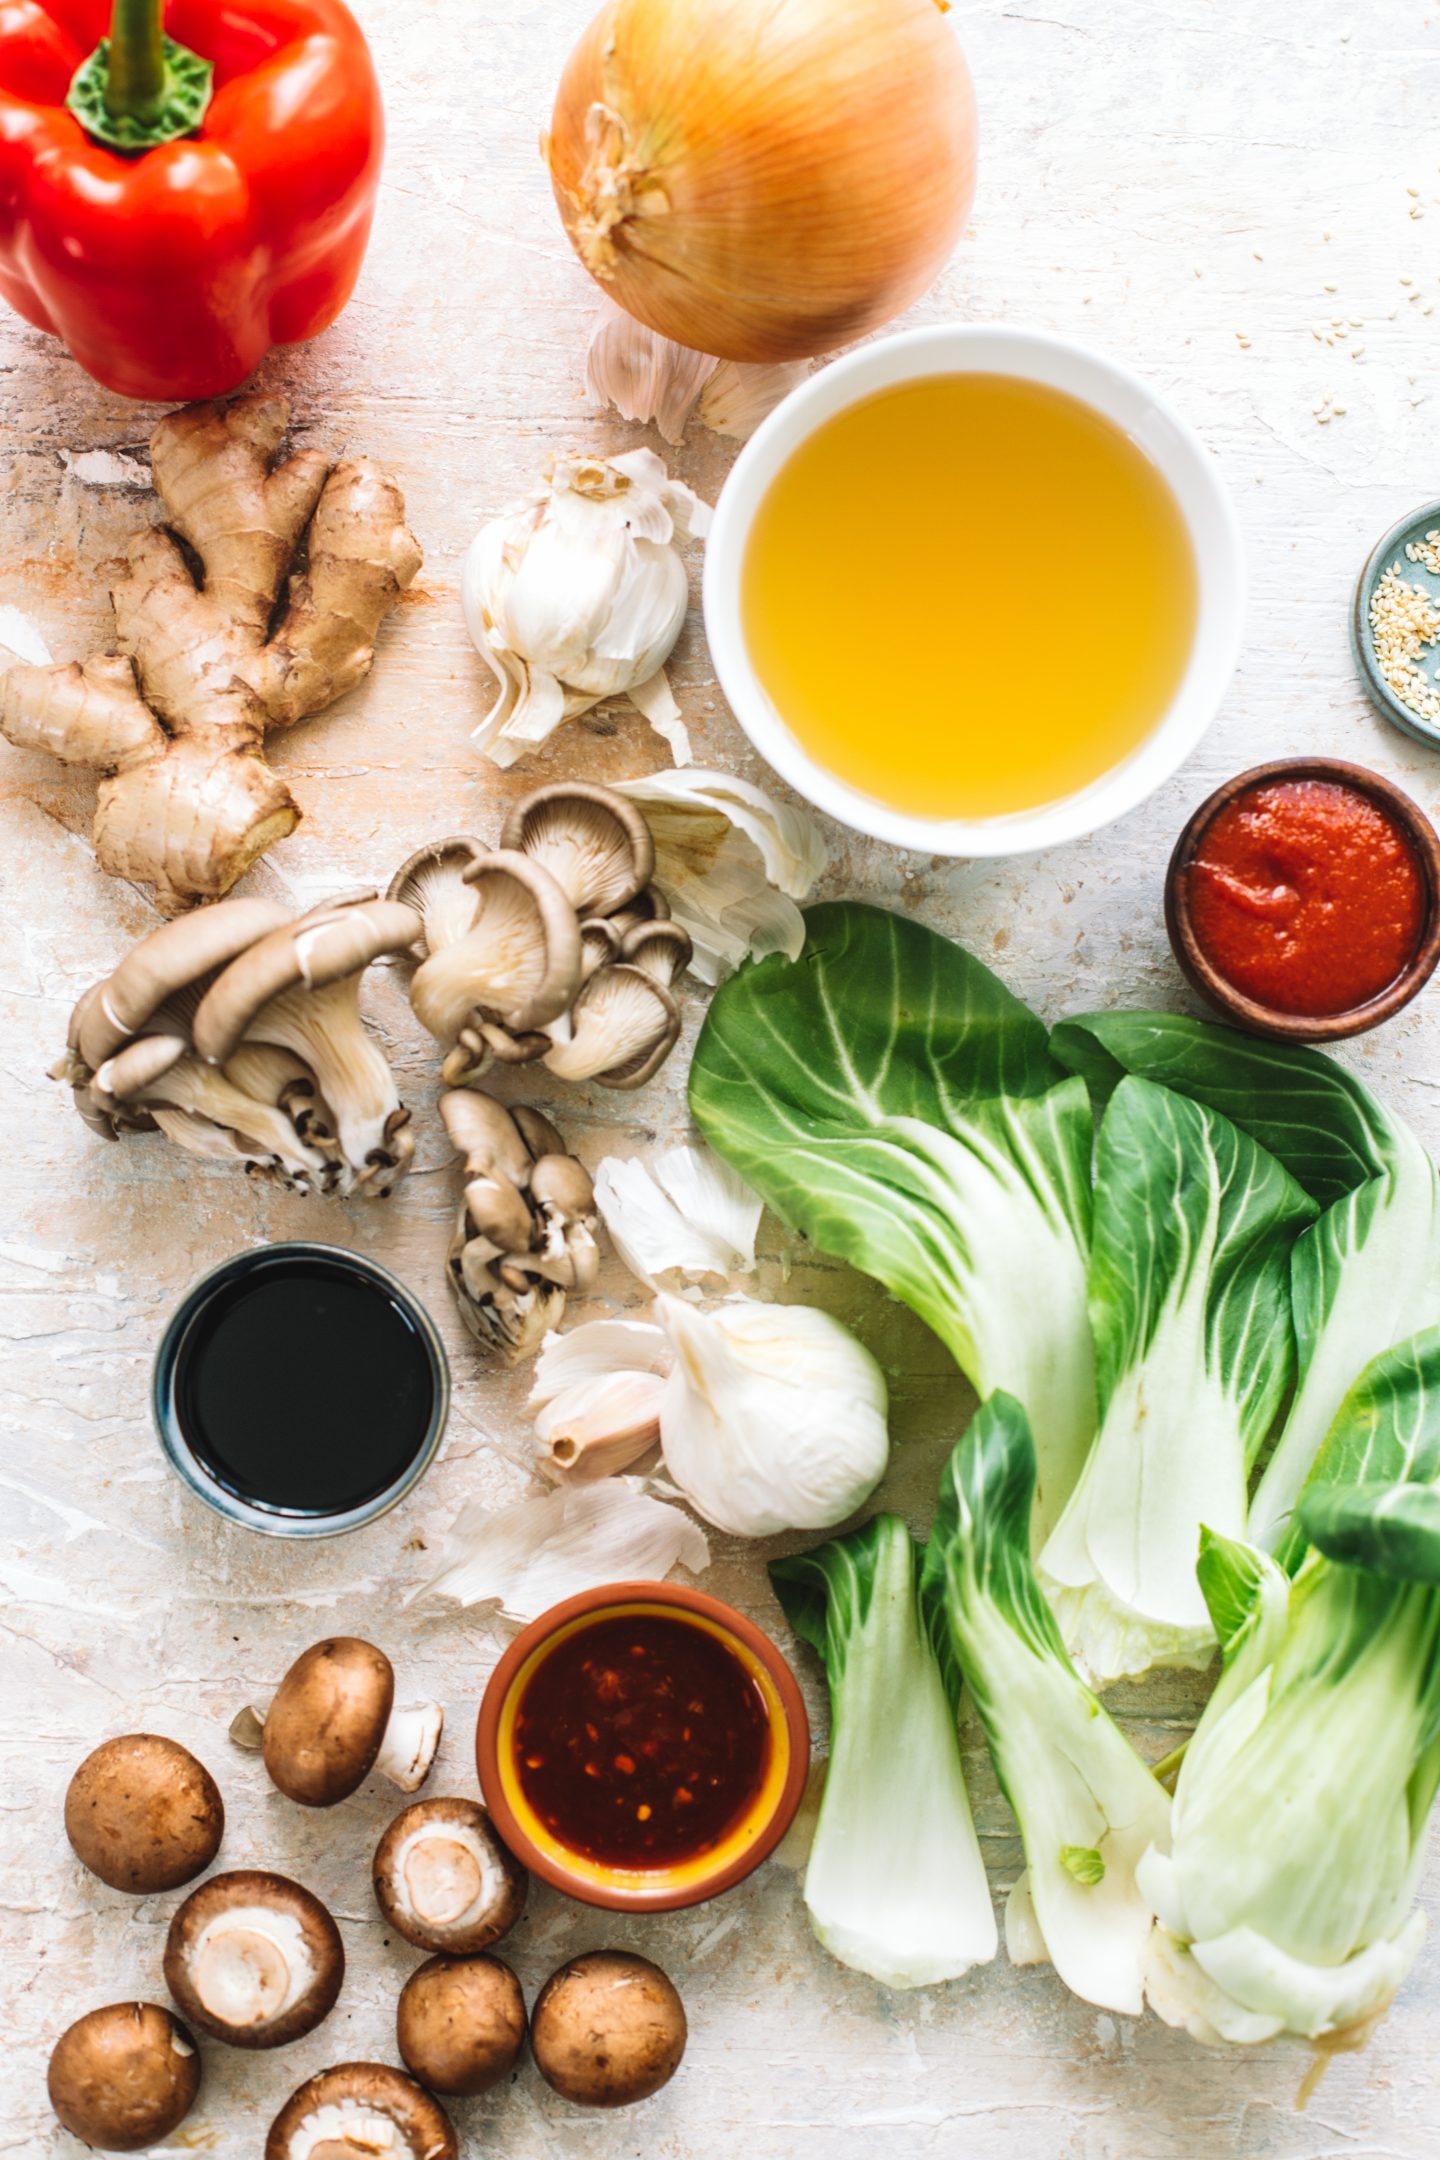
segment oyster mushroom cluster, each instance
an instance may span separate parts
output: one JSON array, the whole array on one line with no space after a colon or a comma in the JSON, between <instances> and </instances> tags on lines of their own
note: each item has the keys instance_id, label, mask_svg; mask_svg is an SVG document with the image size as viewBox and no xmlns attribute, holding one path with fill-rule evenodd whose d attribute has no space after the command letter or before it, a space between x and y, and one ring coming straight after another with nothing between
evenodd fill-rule
<instances>
[{"instance_id":1,"label":"oyster mushroom cluster","mask_svg":"<svg viewBox=\"0 0 1440 2160\"><path fill-rule=\"evenodd\" d=\"M69 1082L84 1122L107 1139L158 1129L191 1153L243 1164L247 1172L299 1192L388 1194L408 1166L415 1145L388 1061L363 1024L359 999L360 979L372 961L412 946L421 926L411 909L368 893L331 900L292 920L281 906L259 898L233 898L166 923L138 942L107 978L84 993L72 1013L66 1053L51 1075Z\"/></svg>"},{"instance_id":2,"label":"oyster mushroom cluster","mask_svg":"<svg viewBox=\"0 0 1440 2160\"><path fill-rule=\"evenodd\" d=\"M594 1234L597 1217L592 1180L548 1118L522 1105L509 1110L481 1090L456 1089L440 1097L440 1112L452 1142L464 1159L465 1186L448 1253L447 1276L467 1328L485 1350L512 1364L536 1351L547 1330L559 1327L569 1291L584 1293L593 1286L600 1262Z\"/></svg>"},{"instance_id":3,"label":"oyster mushroom cluster","mask_svg":"<svg viewBox=\"0 0 1440 2160\"><path fill-rule=\"evenodd\" d=\"M651 880L656 859L644 813L613 790L579 782L543 786L513 806L495 850L463 835L439 840L418 851L397 871L387 897L416 911L424 926L410 1000L419 1019L445 1050L441 1076L449 1087L471 1085L491 1067L540 1061L560 1079L622 1089L638 1088L656 1072L678 1040L681 1020L672 987L691 957L691 942Z\"/></svg>"}]
</instances>

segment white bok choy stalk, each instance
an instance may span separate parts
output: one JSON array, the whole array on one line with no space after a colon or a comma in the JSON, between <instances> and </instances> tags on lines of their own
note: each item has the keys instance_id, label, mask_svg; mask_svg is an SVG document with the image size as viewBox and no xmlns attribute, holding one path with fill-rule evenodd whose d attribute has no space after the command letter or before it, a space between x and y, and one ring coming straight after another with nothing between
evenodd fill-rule
<instances>
[{"instance_id":1,"label":"white bok choy stalk","mask_svg":"<svg viewBox=\"0 0 1440 2160\"><path fill-rule=\"evenodd\" d=\"M1418 1954L1425 1918L1413 1905L1440 1764L1440 1332L1432 1328L1374 1359L1342 1402L1299 1506L1298 1525L1312 1547L1293 1580L1256 1546L1208 1539L1199 1573L1222 1643L1225 1667L1181 1763L1172 1818L1172 1851L1145 1856L1140 1879L1159 1916L1147 1986L1153 2008L1205 2041L1255 2044L1286 2032L1312 2038L1362 2032L1387 2006Z\"/></svg>"},{"instance_id":2,"label":"white bok choy stalk","mask_svg":"<svg viewBox=\"0 0 1440 2160\"><path fill-rule=\"evenodd\" d=\"M824 1659L832 1706L828 1775L805 1879L805 1900L817 1938L834 1957L892 1987L926 1986L955 1978L996 1955L997 1926L966 1792L956 1724L962 1680L942 1633L938 1656L920 1605L917 1548L902 1520L883 1513L845 1537L770 1564L771 1583L792 1626Z\"/></svg>"},{"instance_id":3,"label":"white bok choy stalk","mask_svg":"<svg viewBox=\"0 0 1440 2160\"><path fill-rule=\"evenodd\" d=\"M1084 1076L1102 1102L1125 1073L1138 1074L1209 1105L1270 1151L1317 1201L1324 1212L1294 1246L1292 1296L1298 1367L1294 1397L1251 1504L1247 1536L1294 1568L1304 1549L1293 1516L1299 1494L1349 1385L1374 1356L1440 1321L1440 1177L1414 1133L1343 1067L1311 1049L1263 1041L1211 1023L1160 1013L1091 1014L1059 1025L1050 1040L1060 1064Z\"/></svg>"},{"instance_id":4,"label":"white bok choy stalk","mask_svg":"<svg viewBox=\"0 0 1440 2160\"><path fill-rule=\"evenodd\" d=\"M1205 1667L1216 1641L1196 1575L1202 1525L1230 1537L1245 1534L1248 1475L1294 1375L1288 1272L1294 1241L1318 1209L1278 1162L1219 1114L1169 1089L1129 1077L1116 1089L1100 1127L1088 1293L1100 1407L1099 1430L1079 1482L1039 1558L1038 1571L1071 1655L1096 1686L1161 1665Z\"/></svg>"},{"instance_id":5,"label":"white bok choy stalk","mask_svg":"<svg viewBox=\"0 0 1440 2160\"><path fill-rule=\"evenodd\" d=\"M1136 1880L1136 1866L1147 1849L1168 1847L1170 1798L1072 1667L1030 1561L1028 1534L1035 1475L1035 1450L1025 1410L1014 1398L997 1393L981 1406L946 1467L922 1575L922 1593L962 1670L986 1733L997 1778L1019 1824L1027 1865L1006 1909L1007 1948L1016 1964L1048 1957L1072 1993L1103 2008L1138 2014L1153 1913Z\"/></svg>"},{"instance_id":6,"label":"white bok choy stalk","mask_svg":"<svg viewBox=\"0 0 1440 2160\"><path fill-rule=\"evenodd\" d=\"M690 1070L691 1111L708 1141L791 1227L879 1280L932 1327L982 1395L1002 1387L1025 1403L1040 1461L1034 1536L1049 1531L1077 1479L1095 1428L1094 1365L1085 1297L1093 1126L1085 1087L1051 1059L1044 1025L965 950L914 921L863 904L823 904L806 913L807 944L796 962L773 956L725 982L712 1003Z\"/></svg>"}]
</instances>

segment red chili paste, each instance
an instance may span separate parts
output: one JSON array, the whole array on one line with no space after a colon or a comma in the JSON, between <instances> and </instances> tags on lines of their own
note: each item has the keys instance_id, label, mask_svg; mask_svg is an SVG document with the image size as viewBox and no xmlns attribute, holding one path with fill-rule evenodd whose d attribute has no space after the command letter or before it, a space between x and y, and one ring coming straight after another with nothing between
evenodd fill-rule
<instances>
[{"instance_id":1,"label":"red chili paste","mask_svg":"<svg viewBox=\"0 0 1440 2160\"><path fill-rule=\"evenodd\" d=\"M514 1729L517 1779L533 1810L567 1849L617 1869L661 1868L699 1856L718 1843L757 1798L769 1760L770 1732L766 1704L751 1673L722 1639L683 1618L641 1613L600 1618L562 1639L537 1667L520 1700Z\"/></svg>"},{"instance_id":2,"label":"red chili paste","mask_svg":"<svg viewBox=\"0 0 1440 2160\"><path fill-rule=\"evenodd\" d=\"M1349 1012L1375 998L1395 981L1419 946L1426 918L1426 879L1416 850L1404 827L1370 796L1338 781L1300 779L1258 784L1225 806L1206 829L1189 872L1190 913L1196 939L1211 964L1236 990L1273 1011L1315 1018Z\"/></svg>"}]
</instances>

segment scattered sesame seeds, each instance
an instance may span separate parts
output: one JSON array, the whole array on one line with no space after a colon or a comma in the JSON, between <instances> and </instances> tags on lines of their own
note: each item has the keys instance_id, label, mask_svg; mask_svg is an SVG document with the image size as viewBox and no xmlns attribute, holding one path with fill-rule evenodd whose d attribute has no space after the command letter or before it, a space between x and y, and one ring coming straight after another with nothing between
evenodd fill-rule
<instances>
[{"instance_id":1,"label":"scattered sesame seeds","mask_svg":"<svg viewBox=\"0 0 1440 2160\"><path fill-rule=\"evenodd\" d=\"M1440 638L1440 609L1424 586L1404 579L1398 562L1387 568L1372 594L1369 617L1374 653L1383 680L1400 702L1429 722L1440 723L1440 700L1421 666L1421 655ZM1417 545L1429 546L1440 537L1439 532L1420 544L1412 543L1407 552L1412 560L1425 560L1415 552ZM1440 567L1440 551L1433 566L1426 560L1426 568Z\"/></svg>"},{"instance_id":2,"label":"scattered sesame seeds","mask_svg":"<svg viewBox=\"0 0 1440 2160\"><path fill-rule=\"evenodd\" d=\"M1326 282L1323 288L1327 293L1333 293L1337 291L1339 286L1334 282Z\"/></svg>"},{"instance_id":3,"label":"scattered sesame seeds","mask_svg":"<svg viewBox=\"0 0 1440 2160\"><path fill-rule=\"evenodd\" d=\"M1408 561L1421 564L1434 575L1440 576L1440 526L1427 532L1422 540L1408 543L1405 551Z\"/></svg>"}]
</instances>

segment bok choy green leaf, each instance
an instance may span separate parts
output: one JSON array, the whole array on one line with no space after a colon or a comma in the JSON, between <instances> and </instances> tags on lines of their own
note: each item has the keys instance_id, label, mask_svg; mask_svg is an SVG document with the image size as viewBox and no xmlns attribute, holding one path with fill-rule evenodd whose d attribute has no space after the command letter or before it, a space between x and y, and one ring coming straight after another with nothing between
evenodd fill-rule
<instances>
[{"instance_id":1,"label":"bok choy green leaf","mask_svg":"<svg viewBox=\"0 0 1440 2160\"><path fill-rule=\"evenodd\" d=\"M1114 1092L1100 1130L1088 1289L1100 1408L1099 1430L1078 1484L1039 1558L1039 1572L1072 1655L1096 1685L1158 1665L1206 1666L1216 1640L1195 1573L1202 1524L1236 1538L1245 1531L1248 1474L1291 1382L1294 1361L1289 1292L1290 1255L1296 1236L1316 1217L1316 1205L1273 1157L1212 1109L1142 1079L1125 1078Z\"/></svg>"},{"instance_id":2,"label":"bok choy green leaf","mask_svg":"<svg viewBox=\"0 0 1440 2160\"><path fill-rule=\"evenodd\" d=\"M1198 1100L1229 1119L1281 1162L1325 1211L1294 1247L1291 1292L1299 1367L1294 1399L1251 1505L1248 1537L1294 1566L1304 1548L1293 1516L1297 1500L1346 1391L1372 1357L1440 1319L1440 1178L1416 1136L1343 1067L1313 1050L1265 1041L1194 1019L1156 1013L1094 1014L1062 1023L1050 1036L1054 1055L1105 1100L1125 1074L1136 1074Z\"/></svg>"},{"instance_id":3,"label":"bok choy green leaf","mask_svg":"<svg viewBox=\"0 0 1440 2160\"><path fill-rule=\"evenodd\" d=\"M692 1062L689 1100L704 1137L789 1225L881 1281L932 1326L982 1395L1004 1387L1026 1404L1040 1461L1036 1537L1053 1524L1079 1473L1095 1425L1094 1373L1085 1295L1093 1127L1085 1086L1055 1064L1043 1025L972 956L917 922L849 902L807 911L807 944L796 962L776 955L730 979L713 1001Z\"/></svg>"},{"instance_id":4,"label":"bok choy green leaf","mask_svg":"<svg viewBox=\"0 0 1440 2160\"><path fill-rule=\"evenodd\" d=\"M771 1582L791 1625L824 1659L831 1697L831 1741L827 1779L805 1881L805 1898L817 1938L838 1960L893 1987L923 1986L954 1978L995 1956L998 1932L966 1792L956 1727L961 1679L950 1659L943 1669L919 1608L917 1551L905 1524L892 1515L879 1515L850 1535L770 1565Z\"/></svg>"},{"instance_id":5,"label":"bok choy green leaf","mask_svg":"<svg viewBox=\"0 0 1440 2160\"><path fill-rule=\"evenodd\" d=\"M1170 1851L1143 1859L1139 1879L1159 1915L1146 1990L1159 2015L1204 2039L1254 2044L1286 2031L1315 2038L1357 2027L1383 2010L1418 1954L1424 1915L1412 1910L1428 1818L1440 1779L1440 1427L1440 1329L1432 1329L1374 1360L1344 1398L1300 1502L1299 1526L1311 1549L1293 1580L1255 1546L1208 1536L1199 1574L1224 1649L1224 1670L1186 1752L1176 1789Z\"/></svg>"},{"instance_id":6,"label":"bok choy green leaf","mask_svg":"<svg viewBox=\"0 0 1440 2160\"><path fill-rule=\"evenodd\" d=\"M1169 1797L1072 1667L1029 1557L1028 1529L1035 1473L1034 1447L1025 1411L1015 1399L1000 1393L984 1402L946 1466L922 1577L922 1591L962 1668L986 1732L997 1776L1019 1825L1028 1867L1006 1910L1007 1944L1016 1963L1047 1955L1074 1994L1103 2007L1133 2013L1141 2009L1144 1966L1153 1915L1134 1874L1144 1851L1168 1846Z\"/></svg>"}]
</instances>

